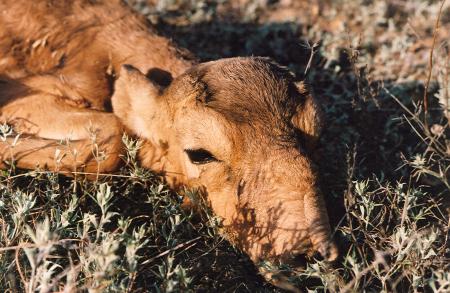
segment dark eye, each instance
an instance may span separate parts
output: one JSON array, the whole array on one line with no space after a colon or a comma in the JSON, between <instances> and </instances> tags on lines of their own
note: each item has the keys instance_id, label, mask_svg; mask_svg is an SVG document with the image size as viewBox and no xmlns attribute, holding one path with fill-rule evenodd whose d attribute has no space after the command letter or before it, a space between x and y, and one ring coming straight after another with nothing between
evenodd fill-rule
<instances>
[{"instance_id":1,"label":"dark eye","mask_svg":"<svg viewBox=\"0 0 450 293\"><path fill-rule=\"evenodd\" d=\"M193 164L204 164L209 163L213 161L217 161L217 160L209 151L202 149L194 149L196 150L189 149L184 150L187 154L190 160Z\"/></svg>"}]
</instances>

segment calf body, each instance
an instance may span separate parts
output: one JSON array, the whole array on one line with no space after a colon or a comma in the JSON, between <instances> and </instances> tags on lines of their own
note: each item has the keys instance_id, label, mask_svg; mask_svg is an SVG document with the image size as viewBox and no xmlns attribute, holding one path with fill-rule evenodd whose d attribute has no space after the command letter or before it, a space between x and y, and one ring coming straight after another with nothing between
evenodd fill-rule
<instances>
[{"instance_id":1,"label":"calf body","mask_svg":"<svg viewBox=\"0 0 450 293\"><path fill-rule=\"evenodd\" d=\"M142 165L163 175L174 189L181 186L196 187L203 189L213 210L222 220L228 238L242 248L255 262L264 259L287 261L298 254L317 251L331 261L338 254L331 240L327 213L317 185L315 172L307 154L313 150L321 128L320 112L317 103L302 83L295 83L292 73L267 58L233 58L198 64L186 58L187 54L150 30L143 21L119 1L31 1L5 0L0 3L0 115L2 122L12 125L21 136L18 144L10 138L0 145L0 153L3 163L12 160L21 168L47 168L54 171L97 173L113 172L120 166L119 155L124 151L120 138L125 131L144 140L139 156Z\"/></svg>"}]
</instances>

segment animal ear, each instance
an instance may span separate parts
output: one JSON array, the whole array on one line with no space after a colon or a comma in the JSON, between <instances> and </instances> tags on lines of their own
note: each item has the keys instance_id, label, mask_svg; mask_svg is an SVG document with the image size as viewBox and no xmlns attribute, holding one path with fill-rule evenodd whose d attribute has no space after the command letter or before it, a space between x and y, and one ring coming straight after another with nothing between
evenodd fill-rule
<instances>
[{"instance_id":1,"label":"animal ear","mask_svg":"<svg viewBox=\"0 0 450 293\"><path fill-rule=\"evenodd\" d=\"M308 89L305 83L302 81L295 84L297 88L304 100L301 104L297 106L297 110L291 120L292 124L301 132L305 146L308 151L312 152L316 146L322 130L323 122L323 113L317 101Z\"/></svg>"},{"instance_id":2,"label":"animal ear","mask_svg":"<svg viewBox=\"0 0 450 293\"><path fill-rule=\"evenodd\" d=\"M131 131L140 136L145 136L147 126L146 119L153 117L156 112L163 111L159 102L157 101L163 90L162 85L159 85L155 82L153 82L137 69L130 65L123 65L120 71L119 79L116 79L114 92L111 101L114 114L119 117L123 124Z\"/></svg>"}]
</instances>

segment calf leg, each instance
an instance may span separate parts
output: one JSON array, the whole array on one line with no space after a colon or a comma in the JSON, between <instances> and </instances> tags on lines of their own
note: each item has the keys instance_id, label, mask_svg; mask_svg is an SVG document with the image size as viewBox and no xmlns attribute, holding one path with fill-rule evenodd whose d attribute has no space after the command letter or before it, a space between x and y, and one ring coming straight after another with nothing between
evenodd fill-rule
<instances>
[{"instance_id":1,"label":"calf leg","mask_svg":"<svg viewBox=\"0 0 450 293\"><path fill-rule=\"evenodd\" d=\"M13 126L15 131L20 134L16 143L14 137L9 137L0 142L0 156L1 160L0 167L5 167L5 162L13 162L18 168L33 169L37 167L59 172L68 172L81 171L89 173L103 173L113 171L118 168L120 161L122 127L119 121L113 114L70 106L58 97L47 94L32 94L25 97L18 98L1 107L0 121Z\"/></svg>"}]
</instances>

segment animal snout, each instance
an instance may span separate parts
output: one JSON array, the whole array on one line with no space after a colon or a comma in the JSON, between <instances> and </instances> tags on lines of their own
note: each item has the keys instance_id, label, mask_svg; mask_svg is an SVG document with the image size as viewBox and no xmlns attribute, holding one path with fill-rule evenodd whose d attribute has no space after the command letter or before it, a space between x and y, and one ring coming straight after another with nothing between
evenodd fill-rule
<instances>
[{"instance_id":1,"label":"animal snout","mask_svg":"<svg viewBox=\"0 0 450 293\"><path fill-rule=\"evenodd\" d=\"M333 241L323 242L323 245L320 247L315 247L310 244L302 246L287 252L280 259L281 262L288 265L293 269L299 269L304 268L307 262L313 258L316 259L322 259L326 261L331 263L335 261L339 255L337 247Z\"/></svg>"},{"instance_id":2,"label":"animal snout","mask_svg":"<svg viewBox=\"0 0 450 293\"><path fill-rule=\"evenodd\" d=\"M339 255L338 249L334 241L330 240L323 243L318 248L317 252L326 260L330 262L332 262L336 260Z\"/></svg>"}]
</instances>

